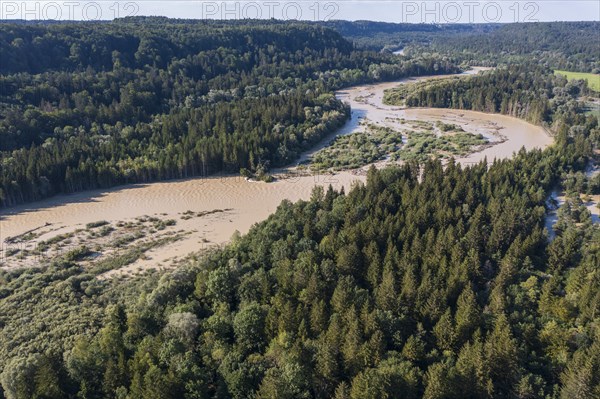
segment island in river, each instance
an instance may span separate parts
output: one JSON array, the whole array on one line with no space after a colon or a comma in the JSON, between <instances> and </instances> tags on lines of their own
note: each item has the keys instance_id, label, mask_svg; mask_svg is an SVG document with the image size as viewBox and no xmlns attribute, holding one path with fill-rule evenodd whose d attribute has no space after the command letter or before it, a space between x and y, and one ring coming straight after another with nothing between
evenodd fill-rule
<instances>
[{"instance_id":1,"label":"island in river","mask_svg":"<svg viewBox=\"0 0 600 399\"><path fill-rule=\"evenodd\" d=\"M76 253L83 251L96 263L106 257L125 256L129 261L123 261L123 266L106 272L104 276L121 275L151 268L171 267L192 254L214 246L227 243L236 232L245 233L256 223L266 219L283 200L295 201L309 198L315 185L349 190L353 184L364 181L364 167L360 170L305 173L294 167L273 171L278 177L274 183L253 182L239 176L225 175L120 187L109 190L99 190L55 197L47 200L3 210L0 222L0 267L10 269L40 264L40 258L51 257L59 252ZM496 158L508 158L523 147L528 150L547 147L554 141L543 128L512 117L470 111L426 108L406 109L382 104L384 91L397 85L441 76L408 78L401 81L357 86L337 92L337 97L349 103L352 109L351 119L334 135L324 138L321 144L301 156L300 162L306 162L318 151L328 145L335 136L364 131L363 119L382 126L400 128L401 121L438 121L459 126L466 132L482 135L489 142L481 150L456 159L463 165L477 163L484 159L491 163ZM377 162L376 167L386 166L390 161ZM464 74L478 73L481 69L474 69ZM138 256L128 255L136 250Z\"/></svg>"}]
</instances>

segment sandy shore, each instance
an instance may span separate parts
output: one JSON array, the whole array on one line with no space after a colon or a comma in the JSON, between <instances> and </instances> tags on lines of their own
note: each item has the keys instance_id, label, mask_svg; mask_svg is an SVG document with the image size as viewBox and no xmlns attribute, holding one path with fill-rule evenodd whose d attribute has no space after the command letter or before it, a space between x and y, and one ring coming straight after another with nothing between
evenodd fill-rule
<instances>
[{"instance_id":1,"label":"sandy shore","mask_svg":"<svg viewBox=\"0 0 600 399\"><path fill-rule=\"evenodd\" d=\"M113 222L132 219L145 215L177 219L177 225L168 229L191 232L181 240L149 251L146 258L126 267L129 271L141 268L165 266L191 253L213 245L226 243L235 231L246 233L252 225L267 218L284 199L295 201L309 198L314 185L318 185L349 189L355 181L364 181L364 176L349 171L328 175L297 176L268 183L247 181L240 176L224 176L118 187L113 189L58 196L50 199L2 211L0 223L0 244L7 238L52 223L52 230L35 238L35 241L46 240L54 235L68 233L82 228L88 223L104 220ZM337 135L361 131L360 119L368 118L371 122L393 127L398 123L394 119L442 121L461 125L467 132L480 133L496 144L457 161L467 165L487 157L490 162L495 158L507 158L523 146L527 149L547 147L553 141L542 128L511 117L474 112L439 109L401 109L381 104L384 90L415 79L407 79L403 81L356 87L339 92L336 96L350 103L353 110L351 120L335 134L325 139L316 147L302 156L301 160L306 160L316 151L325 146ZM208 212L216 209L231 209L226 212L213 214L205 217L182 220L181 216L185 211ZM293 173L295 168L276 171ZM2 266L10 269L10 259Z\"/></svg>"},{"instance_id":2,"label":"sandy shore","mask_svg":"<svg viewBox=\"0 0 600 399\"><path fill-rule=\"evenodd\" d=\"M433 108L407 108L385 105L383 101L384 92L401 84L410 83L424 80L437 79L457 75L439 75L404 79L400 81L354 87L338 92L336 97L352 105L352 119L336 135L347 134L359 131L364 131L364 126L359 125L361 120L366 119L373 123L388 127L400 131L406 128L406 124L401 122L402 119L410 121L426 121L433 122L438 121L460 125L466 132L483 135L488 141L490 145L468 156L456 159L463 165L477 163L487 157L488 162L492 163L495 158L502 159L508 158L523 147L528 150L536 148L544 148L553 143L553 139L542 127L533 125L520 119L508 116L471 111ZM460 75L472 75L490 68L475 68ZM333 137L303 157L304 160L330 142Z\"/></svg>"}]
</instances>

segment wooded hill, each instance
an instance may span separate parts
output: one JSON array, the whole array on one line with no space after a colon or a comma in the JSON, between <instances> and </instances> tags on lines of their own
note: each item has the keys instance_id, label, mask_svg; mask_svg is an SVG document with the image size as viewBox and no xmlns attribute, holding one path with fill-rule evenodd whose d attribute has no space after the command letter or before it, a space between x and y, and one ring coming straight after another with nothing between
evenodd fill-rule
<instances>
[{"instance_id":1,"label":"wooded hill","mask_svg":"<svg viewBox=\"0 0 600 399\"><path fill-rule=\"evenodd\" d=\"M41 199L55 194L132 183L202 175L222 171L238 173L241 168L264 170L290 162L322 137L338 128L348 116L348 109L332 96L332 90L351 84L417 75L454 72L458 70L449 60L434 56L416 57L401 61L389 55L354 50L352 44L332 30L306 24L259 21L232 23L169 20L158 18L132 18L109 23L25 24L0 24L0 46L3 56L0 73L0 207Z\"/></svg>"},{"instance_id":2,"label":"wooded hill","mask_svg":"<svg viewBox=\"0 0 600 399\"><path fill-rule=\"evenodd\" d=\"M544 229L548 192L567 174L580 177L600 136L597 118L562 107L575 99L567 90L562 101L549 101L548 119L557 121L556 143L545 151L519 152L513 159L463 168L451 161L445 169L437 160L368 172L368 184L355 186L349 193L315 189L310 201L282 202L277 212L226 247L159 278L156 274L126 282L100 280L72 259L58 258L50 267L1 273L0 310L0 379L6 398L317 398L592 398L600 395L600 339L597 322L600 311L600 231L584 208L561 213L556 236L550 243ZM541 75L530 90L539 91L558 83L549 75ZM511 76L499 71L497 77L510 87Z\"/></svg>"}]
</instances>

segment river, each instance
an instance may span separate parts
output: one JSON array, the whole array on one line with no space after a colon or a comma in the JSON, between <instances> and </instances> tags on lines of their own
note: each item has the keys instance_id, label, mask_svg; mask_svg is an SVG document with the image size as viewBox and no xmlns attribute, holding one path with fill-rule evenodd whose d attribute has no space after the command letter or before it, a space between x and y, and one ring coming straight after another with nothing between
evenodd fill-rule
<instances>
[{"instance_id":1,"label":"river","mask_svg":"<svg viewBox=\"0 0 600 399\"><path fill-rule=\"evenodd\" d=\"M0 244L7 238L50 224L52 228L42 229L42 234L31 241L30 246L58 235L84 228L87 223L103 220L114 222L131 220L144 215L176 219L177 224L166 229L185 231L189 234L177 242L149 251L146 257L127 267L127 271L167 265L205 247L228 242L235 231L246 233L252 225L265 219L274 212L282 200L296 201L309 198L314 185L331 185L337 189L343 187L348 191L356 181L364 181L364 174L352 171L306 176L295 175L296 168L277 170L277 173L291 173L293 177L279 179L272 183L254 182L232 175L124 186L108 190L99 190L55 197L34 203L3 210L0 225ZM397 82L358 86L337 92L337 97L350 103L353 111L350 121L335 134L326 138L312 150L302 155L301 160L306 160L317 150L327 145L335 136L361 131L360 119L367 118L372 122L393 127L396 123L393 119L440 121L461 125L465 131L482 134L495 144L457 161L467 166L486 157L490 163L494 158L508 158L523 146L527 149L543 148L551 144L552 140L543 129L518 119L500 115L442 109L403 109L382 104L384 90L403 83L440 76L402 80ZM208 212L217 209L229 209L225 212L184 220L180 217L185 211ZM8 260L0 267L7 268L16 267ZM478 73L477 69L468 73Z\"/></svg>"},{"instance_id":2,"label":"river","mask_svg":"<svg viewBox=\"0 0 600 399\"><path fill-rule=\"evenodd\" d=\"M547 202L550 209L545 218L545 226L548 232L549 239L552 240L556 237L556 233L554 227L558 219L558 210L565 204L567 197L564 191L557 188L552 191ZM592 224L600 224L600 208L597 207L600 202L600 195L588 195L580 194L579 196L584 206L590 212ZM592 178L600 173L600 164L596 164L590 163L586 169L585 172L586 177Z\"/></svg>"}]
</instances>

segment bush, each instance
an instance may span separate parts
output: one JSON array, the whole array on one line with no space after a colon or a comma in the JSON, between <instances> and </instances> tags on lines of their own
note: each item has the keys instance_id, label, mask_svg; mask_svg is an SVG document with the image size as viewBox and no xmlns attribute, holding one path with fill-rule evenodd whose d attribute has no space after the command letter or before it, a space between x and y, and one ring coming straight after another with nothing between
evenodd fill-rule
<instances>
[{"instance_id":1,"label":"bush","mask_svg":"<svg viewBox=\"0 0 600 399\"><path fill-rule=\"evenodd\" d=\"M89 229L91 229L107 225L109 224L109 222L102 220L104 221L99 221L93 222L86 224L86 228Z\"/></svg>"}]
</instances>

